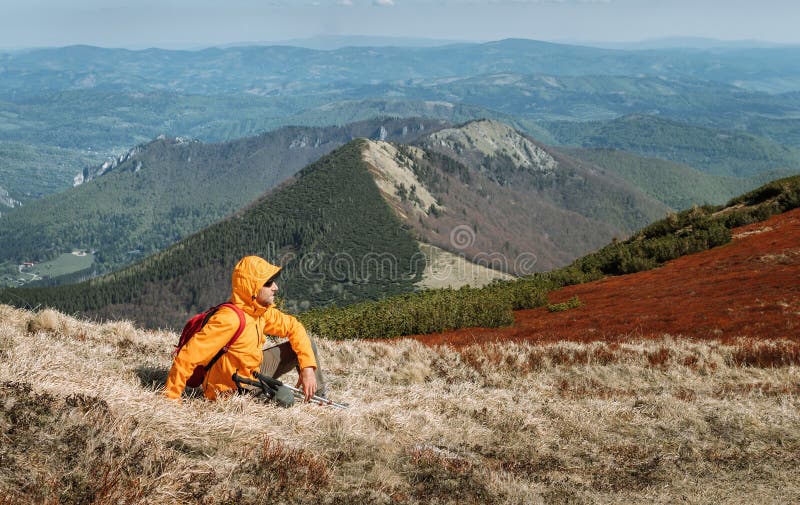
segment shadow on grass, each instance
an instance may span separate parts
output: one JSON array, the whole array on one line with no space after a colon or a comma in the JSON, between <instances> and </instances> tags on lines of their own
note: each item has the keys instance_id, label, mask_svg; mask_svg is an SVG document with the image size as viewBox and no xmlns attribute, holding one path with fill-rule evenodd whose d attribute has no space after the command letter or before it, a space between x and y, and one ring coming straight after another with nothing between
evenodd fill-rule
<instances>
[{"instance_id":1,"label":"shadow on grass","mask_svg":"<svg viewBox=\"0 0 800 505\"><path fill-rule=\"evenodd\" d=\"M169 370L164 368L145 366L136 367L136 374L138 377L142 386L143 387L151 389L163 389L166 383Z\"/></svg>"},{"instance_id":2,"label":"shadow on grass","mask_svg":"<svg viewBox=\"0 0 800 505\"><path fill-rule=\"evenodd\" d=\"M142 387L156 391L164 390L169 371L168 369L158 367L138 366L135 372L139 379ZM186 387L183 396L185 398L203 398L203 388L196 388Z\"/></svg>"}]
</instances>

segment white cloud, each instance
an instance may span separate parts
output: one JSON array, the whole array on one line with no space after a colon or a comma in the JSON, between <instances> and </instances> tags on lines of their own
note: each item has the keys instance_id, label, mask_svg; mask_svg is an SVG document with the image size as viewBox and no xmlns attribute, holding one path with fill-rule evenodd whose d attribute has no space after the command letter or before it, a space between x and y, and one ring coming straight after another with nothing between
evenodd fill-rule
<instances>
[{"instance_id":1,"label":"white cloud","mask_svg":"<svg viewBox=\"0 0 800 505\"><path fill-rule=\"evenodd\" d=\"M350 7L354 5L353 1L351 0L339 0L338 3L340 5Z\"/></svg>"},{"instance_id":2,"label":"white cloud","mask_svg":"<svg viewBox=\"0 0 800 505\"><path fill-rule=\"evenodd\" d=\"M373 0L373 5L384 7L390 7L395 5L393 0Z\"/></svg>"}]
</instances>

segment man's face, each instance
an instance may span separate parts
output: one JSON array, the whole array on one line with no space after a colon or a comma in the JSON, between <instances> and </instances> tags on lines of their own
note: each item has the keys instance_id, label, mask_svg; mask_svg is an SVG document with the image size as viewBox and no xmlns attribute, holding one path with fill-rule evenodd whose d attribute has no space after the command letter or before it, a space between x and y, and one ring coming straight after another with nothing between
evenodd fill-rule
<instances>
[{"instance_id":1,"label":"man's face","mask_svg":"<svg viewBox=\"0 0 800 505\"><path fill-rule=\"evenodd\" d=\"M278 286L276 282L272 281L264 285L259 291L257 295L256 301L261 305L267 307L274 305L274 300L275 294L278 290Z\"/></svg>"}]
</instances>

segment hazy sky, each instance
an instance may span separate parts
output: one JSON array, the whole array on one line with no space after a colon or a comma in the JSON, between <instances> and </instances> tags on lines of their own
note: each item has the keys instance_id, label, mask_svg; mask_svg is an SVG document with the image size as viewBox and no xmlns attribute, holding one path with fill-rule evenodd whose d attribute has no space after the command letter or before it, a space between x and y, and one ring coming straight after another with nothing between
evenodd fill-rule
<instances>
[{"instance_id":1,"label":"hazy sky","mask_svg":"<svg viewBox=\"0 0 800 505\"><path fill-rule=\"evenodd\" d=\"M679 36L707 37L728 40L758 40L785 43L800 43L800 0L390 0L140 0L0 0L0 48L11 48L89 44L110 47L193 47L251 41L277 41L323 35L360 35L481 41L515 37L555 41L630 41Z\"/></svg>"}]
</instances>

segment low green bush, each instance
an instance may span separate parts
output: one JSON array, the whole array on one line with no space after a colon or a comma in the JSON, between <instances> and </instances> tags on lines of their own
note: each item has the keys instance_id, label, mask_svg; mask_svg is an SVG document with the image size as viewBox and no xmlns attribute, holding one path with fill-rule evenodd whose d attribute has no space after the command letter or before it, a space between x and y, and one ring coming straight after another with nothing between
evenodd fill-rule
<instances>
[{"instance_id":1,"label":"low green bush","mask_svg":"<svg viewBox=\"0 0 800 505\"><path fill-rule=\"evenodd\" d=\"M549 312L560 312L575 308L581 307L583 305L579 298L576 296L569 299L568 301L554 304L548 304L547 308Z\"/></svg>"},{"instance_id":2,"label":"low green bush","mask_svg":"<svg viewBox=\"0 0 800 505\"><path fill-rule=\"evenodd\" d=\"M375 302L366 302L345 307L332 307L307 312L299 316L306 328L318 334L335 339L368 338L389 338L405 335L429 333L470 326L496 327L511 324L513 320L511 304L501 291L492 292L470 287L465 287L458 289L441 289L396 296Z\"/></svg>"},{"instance_id":3,"label":"low green bush","mask_svg":"<svg viewBox=\"0 0 800 505\"><path fill-rule=\"evenodd\" d=\"M565 268L549 273L541 273L510 281L497 281L482 288L463 287L459 289L446 288L401 295L374 302L365 302L344 307L330 307L305 312L298 317L310 331L328 338L341 339L366 338L389 338L407 335L431 333L466 327L498 327L513 324L513 311L547 306L547 293L562 286L585 282L600 277L588 275L574 268Z\"/></svg>"}]
</instances>

